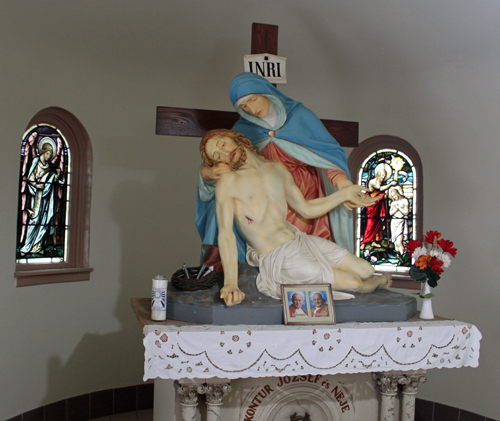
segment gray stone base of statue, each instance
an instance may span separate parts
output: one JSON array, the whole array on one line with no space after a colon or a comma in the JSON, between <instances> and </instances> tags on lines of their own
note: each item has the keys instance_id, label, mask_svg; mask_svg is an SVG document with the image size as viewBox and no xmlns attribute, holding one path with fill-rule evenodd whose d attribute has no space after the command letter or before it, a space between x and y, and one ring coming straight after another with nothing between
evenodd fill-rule
<instances>
[{"instance_id":1,"label":"gray stone base of statue","mask_svg":"<svg viewBox=\"0 0 500 421\"><path fill-rule=\"evenodd\" d=\"M206 324L224 325L251 324L266 325L283 323L283 310L281 301L263 295L256 288L255 281L257 274L257 269L248 265L239 265L239 287L245 294L245 298L241 304L229 307L221 300L219 291L223 284L222 280L211 289L202 291L182 291L176 290L169 284L167 304L167 319ZM337 323L358 322L405 321L416 315L417 309L416 298L383 289L378 289L371 293L354 293L355 298L350 300L335 301L334 306Z\"/></svg>"}]
</instances>

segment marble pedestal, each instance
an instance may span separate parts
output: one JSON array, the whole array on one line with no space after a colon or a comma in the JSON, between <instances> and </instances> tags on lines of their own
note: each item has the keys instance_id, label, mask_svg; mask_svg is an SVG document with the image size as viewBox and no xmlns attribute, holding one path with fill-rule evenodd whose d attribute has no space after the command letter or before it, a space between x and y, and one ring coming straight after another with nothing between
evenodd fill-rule
<instances>
[{"instance_id":1,"label":"marble pedestal","mask_svg":"<svg viewBox=\"0 0 500 421\"><path fill-rule=\"evenodd\" d=\"M369 374L338 375L332 376L312 375L251 379L185 379L177 381L155 379L155 402L154 421L218 421L222 420L255 421L289 421L294 414L300 419L308 419L318 421L394 421L399 420L410 421L414 420L415 399L419 385L426 381L425 371L410 372L394 371Z\"/></svg>"},{"instance_id":2,"label":"marble pedestal","mask_svg":"<svg viewBox=\"0 0 500 421\"><path fill-rule=\"evenodd\" d=\"M406 322L362 323L346 323L334 325L297 326L228 325L222 326L188 324L176 321L155 322L151 320L149 310L144 305L149 299L131 299L132 307L143 329L145 351L144 380L155 379L155 421L203 420L282 421L274 417L274 412L284 415L283 421L288 421L293 413L286 412L289 406L300 416L314 412L317 420L340 421L379 421L413 420L415 399L418 386L426 380L425 374L428 369L443 368L478 367L480 333L474 325L438 317L431 321L425 321L414 318Z\"/></svg>"}]
</instances>

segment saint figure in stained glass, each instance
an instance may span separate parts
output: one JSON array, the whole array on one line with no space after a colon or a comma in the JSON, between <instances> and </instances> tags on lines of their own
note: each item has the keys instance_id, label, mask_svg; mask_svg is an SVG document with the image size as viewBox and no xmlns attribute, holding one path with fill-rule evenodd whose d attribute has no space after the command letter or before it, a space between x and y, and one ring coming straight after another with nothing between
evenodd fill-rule
<instances>
[{"instance_id":1,"label":"saint figure in stained glass","mask_svg":"<svg viewBox=\"0 0 500 421\"><path fill-rule=\"evenodd\" d=\"M67 204L69 192L69 150L63 136L56 128L46 125L38 125L26 132L21 149L21 168L17 256L18 263L41 263L60 262L65 260L67 236Z\"/></svg>"},{"instance_id":2,"label":"saint figure in stained glass","mask_svg":"<svg viewBox=\"0 0 500 421\"><path fill-rule=\"evenodd\" d=\"M387 214L386 191L392 186L397 185L397 181L393 180L389 181L392 175L392 171L388 164L382 162L377 165L374 170L374 177L370 179L367 185L368 193L372 197L382 197L375 205L366 208L367 219L363 239L361 243L362 247L368 243L373 247L381 247L381 243L387 235L383 225L386 220Z\"/></svg>"},{"instance_id":3,"label":"saint figure in stained glass","mask_svg":"<svg viewBox=\"0 0 500 421\"><path fill-rule=\"evenodd\" d=\"M366 186L368 195L382 197L375 205L358 210L357 237L357 245L359 256L364 258L381 270L407 270L411 262L409 256L405 253L403 243L412 238L416 223L414 213L416 194L416 182L414 166L408 157L401 152L390 149L384 149L371 154L365 161L360 171L359 178L362 185Z\"/></svg>"},{"instance_id":4,"label":"saint figure in stained glass","mask_svg":"<svg viewBox=\"0 0 500 421\"><path fill-rule=\"evenodd\" d=\"M397 253L403 256L404 250L403 242L408 239L408 222L406 218L409 213L409 201L403 194L402 188L398 185L390 189L388 196L391 201L389 210L390 218L390 222L391 240Z\"/></svg>"}]
</instances>

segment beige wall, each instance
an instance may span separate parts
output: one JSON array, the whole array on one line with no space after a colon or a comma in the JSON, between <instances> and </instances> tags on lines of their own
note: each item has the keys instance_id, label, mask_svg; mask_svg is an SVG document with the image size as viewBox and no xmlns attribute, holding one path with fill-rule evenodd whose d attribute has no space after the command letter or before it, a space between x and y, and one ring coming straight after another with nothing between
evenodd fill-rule
<instances>
[{"instance_id":1,"label":"beige wall","mask_svg":"<svg viewBox=\"0 0 500 421\"><path fill-rule=\"evenodd\" d=\"M242 55L250 50L251 22L260 22L280 25L280 54L288 57L289 84L281 89L293 98L301 100L321 117L360 121L361 140L380 133L403 137L419 150L425 170L425 229L439 229L458 246L458 258L445 273L434 298L436 314L475 323L484 335L479 369L435 370L421 389L419 396L499 419L496 393L500 386L497 349L500 344L496 305L500 300L496 250L500 243L497 217L500 201L495 186L499 179L500 85L498 2L430 0L416 2L287 0L266 1L194 0L174 1L105 0L32 2L21 0L0 3L0 118L2 155L0 194L1 225L0 328L2 336L0 351L0 419L4 419L51 402L92 391L141 383L143 362L142 333L129 306L129 298L149 296L151 277L158 272L170 275L184 262L197 263L200 242L193 224L198 160L196 139L155 136L155 107L159 105L230 110L227 93L230 80L242 70ZM90 282L17 288L13 278L19 145L25 127L36 111L55 104L75 114L88 130L94 149L94 176L92 205L91 264L94 268Z\"/></svg>"}]
</instances>

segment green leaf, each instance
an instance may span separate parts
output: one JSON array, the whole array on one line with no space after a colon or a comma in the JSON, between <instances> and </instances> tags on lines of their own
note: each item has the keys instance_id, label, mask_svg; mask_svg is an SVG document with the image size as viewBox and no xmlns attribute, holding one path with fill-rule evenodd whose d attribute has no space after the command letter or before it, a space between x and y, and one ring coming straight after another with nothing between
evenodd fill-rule
<instances>
[{"instance_id":1,"label":"green leaf","mask_svg":"<svg viewBox=\"0 0 500 421\"><path fill-rule=\"evenodd\" d=\"M433 288L437 286L437 282L440 278L436 271L431 270L429 273L429 277L428 282L429 286L433 287Z\"/></svg>"},{"instance_id":2,"label":"green leaf","mask_svg":"<svg viewBox=\"0 0 500 421\"><path fill-rule=\"evenodd\" d=\"M436 281L436 282L440 279L440 275L435 271L434 270L430 270L429 273L429 278Z\"/></svg>"},{"instance_id":3,"label":"green leaf","mask_svg":"<svg viewBox=\"0 0 500 421\"><path fill-rule=\"evenodd\" d=\"M414 266L413 265L410 269L409 273L411 278L418 282L424 282L427 280L427 276L425 272L422 270Z\"/></svg>"},{"instance_id":4,"label":"green leaf","mask_svg":"<svg viewBox=\"0 0 500 421\"><path fill-rule=\"evenodd\" d=\"M434 295L433 293L429 293L424 295L419 295L420 298L425 299L429 299L435 296Z\"/></svg>"}]
</instances>

